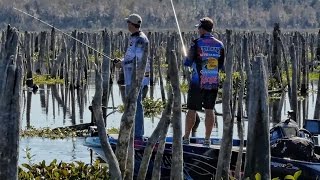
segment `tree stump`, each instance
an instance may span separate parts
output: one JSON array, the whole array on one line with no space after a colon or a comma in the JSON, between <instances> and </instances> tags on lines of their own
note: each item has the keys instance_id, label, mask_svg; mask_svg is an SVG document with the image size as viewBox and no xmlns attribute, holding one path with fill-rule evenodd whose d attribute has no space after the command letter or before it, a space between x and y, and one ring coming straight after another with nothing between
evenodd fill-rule
<instances>
[{"instance_id":1,"label":"tree stump","mask_svg":"<svg viewBox=\"0 0 320 180\"><path fill-rule=\"evenodd\" d=\"M250 177L250 179L255 179L256 173L260 173L262 179L271 179L270 162L270 149L269 126L268 96L267 81L268 74L267 76L265 61L265 57L261 55L256 57L252 64L252 75L250 76L249 99L248 126L248 134L245 171L244 178Z\"/></svg>"},{"instance_id":2,"label":"tree stump","mask_svg":"<svg viewBox=\"0 0 320 180\"><path fill-rule=\"evenodd\" d=\"M0 79L0 124L1 122L0 131L1 134L0 139L0 179L13 180L18 179L18 166L19 150L19 137L21 114L21 109L22 79L23 74L22 57L17 55L18 43L19 39L17 30L8 26L7 30L5 46L1 51L0 68L0 74L3 76Z\"/></svg>"}]
</instances>

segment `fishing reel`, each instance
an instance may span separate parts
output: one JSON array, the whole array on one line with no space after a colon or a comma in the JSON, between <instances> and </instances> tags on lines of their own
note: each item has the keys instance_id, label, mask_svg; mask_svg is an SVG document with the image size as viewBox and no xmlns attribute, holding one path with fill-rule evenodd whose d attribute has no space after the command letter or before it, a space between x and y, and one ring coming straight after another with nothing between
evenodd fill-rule
<instances>
[{"instance_id":1,"label":"fishing reel","mask_svg":"<svg viewBox=\"0 0 320 180\"><path fill-rule=\"evenodd\" d=\"M89 126L88 130L90 138L91 137L98 137L98 131L97 126Z\"/></svg>"}]
</instances>

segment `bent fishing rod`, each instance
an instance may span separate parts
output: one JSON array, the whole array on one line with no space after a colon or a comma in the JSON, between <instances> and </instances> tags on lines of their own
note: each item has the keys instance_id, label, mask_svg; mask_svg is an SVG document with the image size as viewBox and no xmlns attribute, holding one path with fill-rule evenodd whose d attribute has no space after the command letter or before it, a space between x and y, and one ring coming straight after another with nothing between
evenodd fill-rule
<instances>
[{"instance_id":1,"label":"bent fishing rod","mask_svg":"<svg viewBox=\"0 0 320 180\"><path fill-rule=\"evenodd\" d=\"M180 28L178 20L175 9L173 2L173 0L171 0L171 3L175 19L178 30L178 31L182 45L182 50L185 57L187 56L187 54L183 39Z\"/></svg>"},{"instance_id":2,"label":"bent fishing rod","mask_svg":"<svg viewBox=\"0 0 320 180\"><path fill-rule=\"evenodd\" d=\"M18 9L14 7L13 8L13 9L30 17L31 17L36 20L50 27L55 29L68 37L76 41L90 49L106 58L112 61L116 61L116 60L97 50L91 46L72 36L66 33L60 29L55 27L52 25L32 15L22 10Z\"/></svg>"}]
</instances>

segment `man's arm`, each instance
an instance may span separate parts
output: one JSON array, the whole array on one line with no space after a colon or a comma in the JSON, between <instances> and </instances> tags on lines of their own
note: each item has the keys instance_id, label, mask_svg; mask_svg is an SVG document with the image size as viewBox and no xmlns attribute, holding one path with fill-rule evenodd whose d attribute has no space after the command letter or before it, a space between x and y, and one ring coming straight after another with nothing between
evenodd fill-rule
<instances>
[{"instance_id":1,"label":"man's arm","mask_svg":"<svg viewBox=\"0 0 320 180\"><path fill-rule=\"evenodd\" d=\"M196 45L196 41L193 41L193 43L190 48L188 52L188 54L184 62L184 65L187 66L191 67L194 62L194 61L196 57L196 53L197 49Z\"/></svg>"},{"instance_id":2,"label":"man's arm","mask_svg":"<svg viewBox=\"0 0 320 180\"><path fill-rule=\"evenodd\" d=\"M224 71L224 66L225 52L224 47L222 47L220 51L220 56L218 60L218 70L220 71Z\"/></svg>"},{"instance_id":3,"label":"man's arm","mask_svg":"<svg viewBox=\"0 0 320 180\"><path fill-rule=\"evenodd\" d=\"M148 44L149 44L148 40L141 37L139 37L136 43L135 52L135 57L136 57L138 62L141 62L145 51L145 48L148 48Z\"/></svg>"}]
</instances>

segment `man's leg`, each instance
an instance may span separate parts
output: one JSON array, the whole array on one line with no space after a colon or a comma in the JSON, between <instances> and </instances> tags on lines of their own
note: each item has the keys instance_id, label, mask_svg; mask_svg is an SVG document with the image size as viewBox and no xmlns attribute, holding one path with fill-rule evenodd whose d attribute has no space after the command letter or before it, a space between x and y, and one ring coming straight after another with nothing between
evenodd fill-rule
<instances>
[{"instance_id":1,"label":"man's leg","mask_svg":"<svg viewBox=\"0 0 320 180\"><path fill-rule=\"evenodd\" d=\"M196 119L196 110L201 110L202 103L201 100L200 92L200 88L192 86L191 86L188 92L187 106L188 110L186 117L185 130L184 140L186 140L185 144L187 144L187 142L189 139L191 131L195 123Z\"/></svg>"},{"instance_id":2,"label":"man's leg","mask_svg":"<svg viewBox=\"0 0 320 180\"><path fill-rule=\"evenodd\" d=\"M148 87L146 84L144 87L143 85L142 92L143 92L142 95L142 99L143 101L145 97L146 98L148 91Z\"/></svg>"},{"instance_id":3,"label":"man's leg","mask_svg":"<svg viewBox=\"0 0 320 180\"><path fill-rule=\"evenodd\" d=\"M142 138L144 134L144 115L142 103L142 91L140 91L137 99L136 115L135 118L135 138Z\"/></svg>"},{"instance_id":4,"label":"man's leg","mask_svg":"<svg viewBox=\"0 0 320 180\"><path fill-rule=\"evenodd\" d=\"M195 123L196 119L196 111L194 110L188 110L186 117L185 130L185 132L184 139L188 139L190 135L190 133Z\"/></svg>"},{"instance_id":5,"label":"man's leg","mask_svg":"<svg viewBox=\"0 0 320 180\"><path fill-rule=\"evenodd\" d=\"M210 139L212 130L214 125L215 119L213 109L205 109L205 139Z\"/></svg>"},{"instance_id":6,"label":"man's leg","mask_svg":"<svg viewBox=\"0 0 320 180\"><path fill-rule=\"evenodd\" d=\"M215 104L216 99L218 91L216 90L203 90L201 93L202 99L204 103L205 113L205 139L203 145L206 146L210 146L211 142L210 137L211 137L211 133L215 122L214 111L213 111Z\"/></svg>"}]
</instances>

